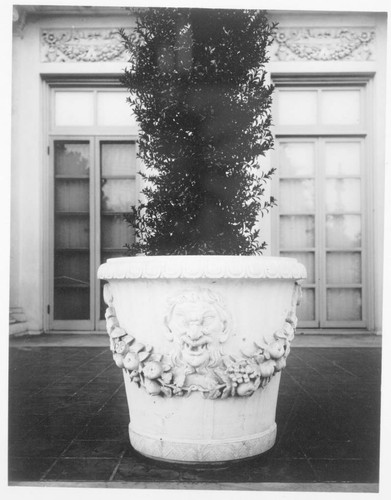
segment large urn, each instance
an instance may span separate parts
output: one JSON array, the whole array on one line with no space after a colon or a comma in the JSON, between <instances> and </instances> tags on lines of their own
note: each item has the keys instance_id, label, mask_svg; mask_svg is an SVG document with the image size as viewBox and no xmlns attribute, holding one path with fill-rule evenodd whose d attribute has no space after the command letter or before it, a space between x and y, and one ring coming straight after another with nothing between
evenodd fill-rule
<instances>
[{"instance_id":1,"label":"large urn","mask_svg":"<svg viewBox=\"0 0 391 500\"><path fill-rule=\"evenodd\" d=\"M296 307L300 294L300 281L306 277L305 267L292 258L253 256L138 256L112 259L100 266L97 277L108 282L104 287L107 329L114 361L123 371L130 416L129 431L131 445L142 454L159 460L183 462L210 462L240 459L262 454L273 446L277 432L275 418L280 376L285 366L297 322Z\"/></svg>"}]
</instances>

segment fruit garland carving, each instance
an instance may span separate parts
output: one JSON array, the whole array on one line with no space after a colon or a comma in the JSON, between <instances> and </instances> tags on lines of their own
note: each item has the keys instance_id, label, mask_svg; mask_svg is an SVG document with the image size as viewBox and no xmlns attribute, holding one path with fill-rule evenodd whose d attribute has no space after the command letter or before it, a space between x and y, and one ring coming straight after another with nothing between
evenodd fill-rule
<instances>
[{"instance_id":1,"label":"fruit garland carving","mask_svg":"<svg viewBox=\"0 0 391 500\"><path fill-rule=\"evenodd\" d=\"M286 366L286 359L290 351L290 345L293 339L297 322L295 311L301 295L301 286L296 283L292 301L291 310L288 314L282 327L273 334L273 338L268 341L264 337L262 342L253 342L252 348L243 350L239 356L229 355L222 355L216 364L206 370L203 376L199 374L197 370L190 366L180 366L172 355L156 353L152 346L143 344L139 342L119 325L108 283L104 287L104 299L108 306L105 313L107 330L110 340L110 348L113 353L113 358L116 365L126 371L131 381L144 388L149 395L166 397L181 396L188 397L194 391L201 392L203 397L209 399L224 399L228 397L249 397L259 388L265 387L270 381L272 377Z\"/></svg>"}]
</instances>

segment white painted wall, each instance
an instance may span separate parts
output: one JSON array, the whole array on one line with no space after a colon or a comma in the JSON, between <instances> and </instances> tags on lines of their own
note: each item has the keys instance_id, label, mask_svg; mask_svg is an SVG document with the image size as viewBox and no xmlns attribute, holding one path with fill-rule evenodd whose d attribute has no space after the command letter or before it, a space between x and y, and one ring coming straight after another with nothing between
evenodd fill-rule
<instances>
[{"instance_id":1,"label":"white painted wall","mask_svg":"<svg viewBox=\"0 0 391 500\"><path fill-rule=\"evenodd\" d=\"M27 24L24 30L22 38L14 37L13 104L12 117L13 125L11 186L12 186L11 237L11 288L10 305L23 307L29 323L31 333L42 330L42 230L41 226L42 194L41 166L42 162L40 106L40 79L38 69L39 42L34 25Z\"/></svg>"}]
</instances>

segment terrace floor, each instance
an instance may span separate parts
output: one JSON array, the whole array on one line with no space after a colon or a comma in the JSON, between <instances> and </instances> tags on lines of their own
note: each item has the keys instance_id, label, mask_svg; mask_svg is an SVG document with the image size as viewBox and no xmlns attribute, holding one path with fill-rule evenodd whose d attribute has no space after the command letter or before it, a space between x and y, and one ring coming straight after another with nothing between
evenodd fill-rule
<instances>
[{"instance_id":1,"label":"terrace floor","mask_svg":"<svg viewBox=\"0 0 391 500\"><path fill-rule=\"evenodd\" d=\"M176 465L146 459L133 450L128 441L128 412L121 371L113 364L106 337L79 335L43 335L39 337L10 338L9 380L9 486L95 486L125 488L328 491L378 492L379 465L381 348L379 337L324 338L314 336L295 340L282 376L276 417L278 429L277 441L274 447L263 455L240 462L221 465Z\"/></svg>"}]
</instances>

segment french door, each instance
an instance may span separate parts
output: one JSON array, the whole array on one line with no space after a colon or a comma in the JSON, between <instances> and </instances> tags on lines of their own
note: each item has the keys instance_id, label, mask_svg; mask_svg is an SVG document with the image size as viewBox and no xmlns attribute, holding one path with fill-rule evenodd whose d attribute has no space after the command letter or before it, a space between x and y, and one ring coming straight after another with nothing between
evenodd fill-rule
<instances>
[{"instance_id":1,"label":"french door","mask_svg":"<svg viewBox=\"0 0 391 500\"><path fill-rule=\"evenodd\" d=\"M303 324L310 327L365 327L365 276L363 265L365 258L365 247L364 243L365 225L363 194L365 186L362 175L363 141L358 139L331 138L293 139L278 139L278 145L280 172L279 177L279 252L281 256L294 257L304 264L307 270L308 277L303 287L304 294L300 311Z\"/></svg>"},{"instance_id":2,"label":"french door","mask_svg":"<svg viewBox=\"0 0 391 500\"><path fill-rule=\"evenodd\" d=\"M308 277L303 286L303 297L301 302L299 328L366 328L368 324L368 254L369 172L365 111L364 86L314 86L308 85L301 87L295 86L278 88L275 113L276 119L276 144L274 157L277 173L274 185L274 194L277 199L278 207L274 214L275 229L273 246L279 255L296 258L306 266Z\"/></svg>"},{"instance_id":3,"label":"french door","mask_svg":"<svg viewBox=\"0 0 391 500\"><path fill-rule=\"evenodd\" d=\"M96 331L104 330L104 305L102 297L102 284L96 277L97 267L108 258L124 255L126 251L125 245L134 242L133 231L124 220L124 215L136 201L136 142L128 137L96 136L78 136L52 136L50 145L51 161L51 227L51 262L50 317L52 330Z\"/></svg>"}]
</instances>

